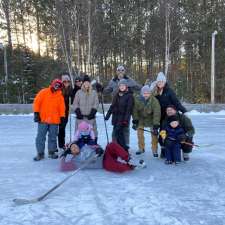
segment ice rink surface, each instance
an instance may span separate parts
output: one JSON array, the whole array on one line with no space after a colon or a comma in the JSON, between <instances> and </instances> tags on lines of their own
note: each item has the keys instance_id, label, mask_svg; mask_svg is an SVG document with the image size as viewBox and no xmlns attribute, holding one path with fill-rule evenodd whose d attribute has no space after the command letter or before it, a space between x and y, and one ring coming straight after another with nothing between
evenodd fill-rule
<instances>
[{"instance_id":1,"label":"ice rink surface","mask_svg":"<svg viewBox=\"0 0 225 225\"><path fill-rule=\"evenodd\" d=\"M47 159L36 163L32 159L36 153L34 141L37 127L31 115L5 116L0 116L0 225L42 225L46 224L63 225L170 225L225 225L225 117L224 113L204 114L193 112L190 116L196 129L195 143L200 145L213 144L213 146L204 148L195 148L188 163L183 162L177 166L165 165L162 159L153 158L150 148L150 136L146 133L146 153L136 159L143 158L147 164L146 169L120 174L110 173L101 169L93 170L82 170L73 177L61 187L51 194L44 201L34 204L19 206L15 206L11 199L18 198L34 198L41 195L68 175L59 171L59 161ZM106 143L106 138L103 117L99 114L97 119L99 134L99 143L104 147ZM138 148L136 133L132 129L131 134L131 147L133 156ZM110 135L112 128L110 122L107 122L108 130ZM67 141L69 138L69 124L67 130ZM74 117L71 121L74 125Z\"/></svg>"}]
</instances>

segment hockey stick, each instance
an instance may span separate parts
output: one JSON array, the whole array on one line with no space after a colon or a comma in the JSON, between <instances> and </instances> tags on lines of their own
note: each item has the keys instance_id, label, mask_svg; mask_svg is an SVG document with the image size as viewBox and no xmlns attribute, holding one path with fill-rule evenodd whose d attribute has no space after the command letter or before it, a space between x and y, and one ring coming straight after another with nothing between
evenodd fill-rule
<instances>
[{"instance_id":1,"label":"hockey stick","mask_svg":"<svg viewBox=\"0 0 225 225\"><path fill-rule=\"evenodd\" d=\"M142 128L137 128L139 129L149 133L153 133L153 131Z\"/></svg>"},{"instance_id":2,"label":"hockey stick","mask_svg":"<svg viewBox=\"0 0 225 225\"><path fill-rule=\"evenodd\" d=\"M103 94L102 93L100 94L101 98L101 103L103 115L104 123L106 134L107 139L107 143L109 143L109 140L107 128L105 118L105 112L103 102L104 102L103 98Z\"/></svg>"},{"instance_id":3,"label":"hockey stick","mask_svg":"<svg viewBox=\"0 0 225 225\"><path fill-rule=\"evenodd\" d=\"M181 142L181 144L189 145L189 146L201 148L206 147L210 147L214 145L212 144L208 144L200 145L194 144L187 142L183 141L185 142Z\"/></svg>"},{"instance_id":4,"label":"hockey stick","mask_svg":"<svg viewBox=\"0 0 225 225\"><path fill-rule=\"evenodd\" d=\"M72 100L70 96L69 101L69 121L70 125L69 123L70 135L70 139L69 139L71 143L72 135L72 121L71 108Z\"/></svg>"},{"instance_id":5,"label":"hockey stick","mask_svg":"<svg viewBox=\"0 0 225 225\"><path fill-rule=\"evenodd\" d=\"M58 188L69 179L74 176L77 172L84 168L90 163L98 157L97 153L96 155L95 155L84 163L84 164L68 176L65 178L59 183L53 187L44 194L37 198L31 199L13 199L13 202L17 205L21 205L35 203L42 201L44 199L51 193Z\"/></svg>"}]
</instances>

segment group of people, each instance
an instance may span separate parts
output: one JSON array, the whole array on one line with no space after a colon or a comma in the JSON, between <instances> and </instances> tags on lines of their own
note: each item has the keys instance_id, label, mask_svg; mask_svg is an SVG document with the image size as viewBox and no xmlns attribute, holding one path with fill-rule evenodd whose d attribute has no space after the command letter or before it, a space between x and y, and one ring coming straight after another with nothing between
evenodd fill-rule
<instances>
[{"instance_id":1,"label":"group of people","mask_svg":"<svg viewBox=\"0 0 225 225\"><path fill-rule=\"evenodd\" d=\"M57 136L58 138L58 147L64 149L63 158L69 153L77 157L83 155L89 155L83 152L95 152L103 161L103 167L111 171L116 171L122 165L121 172L134 169L133 165L129 163L130 153L129 141L130 133L130 123L132 117L132 128L137 131L138 147L137 155L143 154L145 151L144 131L151 134L151 149L154 157L158 157L165 158L165 164L179 163L182 159L181 152L183 152L183 159L187 161L193 145L194 128L190 119L186 114L187 110L180 102L173 90L169 86L165 76L161 71L157 76L156 81L146 83L142 86L127 75L124 65L119 65L116 70L116 74L109 82L106 87L99 83L92 85L89 75L75 78L75 86L72 90L71 82L69 74L62 74L61 79L57 79L53 80L49 88L42 89L35 98L33 107L34 113L34 121L38 123L38 130L36 140L37 155L33 160L38 161L44 158L45 140L48 132L48 153L50 158L57 158ZM99 95L113 94L112 102L106 115L103 116L106 121L112 116L112 124L113 128L112 137L112 143L108 144L104 152L98 144L98 136L96 119L96 115L99 104ZM68 145L65 144L65 130L68 120L70 103L76 115L74 140ZM158 142L161 147L161 155L158 154ZM118 162L118 157L124 159L126 163ZM89 145L89 150L86 149Z\"/></svg>"}]
</instances>

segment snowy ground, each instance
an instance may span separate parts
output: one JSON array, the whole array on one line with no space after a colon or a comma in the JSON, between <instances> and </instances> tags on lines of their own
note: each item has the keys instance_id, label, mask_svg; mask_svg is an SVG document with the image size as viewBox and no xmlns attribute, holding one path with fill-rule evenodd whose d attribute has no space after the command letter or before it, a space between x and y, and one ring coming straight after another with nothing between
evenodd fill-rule
<instances>
[{"instance_id":1,"label":"snowy ground","mask_svg":"<svg viewBox=\"0 0 225 225\"><path fill-rule=\"evenodd\" d=\"M225 225L225 194L224 190L225 184L225 114L215 114L209 115L194 113L191 116L197 132L195 140L198 145L213 143L215 146L202 149L195 149L191 156L191 161L177 166L164 165L162 160L153 158L150 149L149 139L146 149L145 158L148 168L124 174L116 174L107 172L103 170L84 170L79 172L61 187L50 195L45 201L31 205L15 206L11 200L15 198L33 198L41 195L69 174L59 172L59 161L47 159L40 162L33 162L32 158L36 154L34 144L36 129L32 116L0 116L0 172L0 225L40 225L44 224L65 225L69 224L84 225L145 225L149 224L156 225ZM98 119L100 145L106 145L104 130L103 118L99 114ZM131 131L131 145L134 153L137 149L137 139L134 131ZM112 130L109 121L109 134Z\"/></svg>"}]
</instances>

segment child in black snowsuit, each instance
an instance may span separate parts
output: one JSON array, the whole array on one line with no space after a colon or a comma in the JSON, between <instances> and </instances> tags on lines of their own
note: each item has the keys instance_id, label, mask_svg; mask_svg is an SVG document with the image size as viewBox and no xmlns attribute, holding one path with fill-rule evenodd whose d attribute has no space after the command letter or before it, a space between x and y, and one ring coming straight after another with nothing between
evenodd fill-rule
<instances>
[{"instance_id":1,"label":"child in black snowsuit","mask_svg":"<svg viewBox=\"0 0 225 225\"><path fill-rule=\"evenodd\" d=\"M134 105L134 100L132 92L129 91L128 86L126 79L121 79L118 84L119 88L118 92L114 97L111 105L109 109L105 118L105 120L108 120L112 113L112 119L113 131L115 135L116 142L121 146L128 152L129 146L126 145L125 137L124 132L125 134L125 128L129 126L129 124L133 109Z\"/></svg>"},{"instance_id":2,"label":"child in black snowsuit","mask_svg":"<svg viewBox=\"0 0 225 225\"><path fill-rule=\"evenodd\" d=\"M185 133L183 129L183 128L180 127L178 117L176 116L172 116L168 117L168 125L165 129L160 132L160 136L161 136L165 144L165 155L166 159L165 163L168 164L172 164L173 162L176 164L180 162L181 162L181 144L184 140L185 142Z\"/></svg>"}]
</instances>

